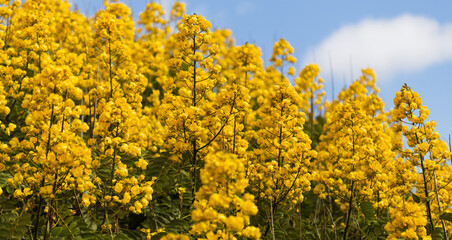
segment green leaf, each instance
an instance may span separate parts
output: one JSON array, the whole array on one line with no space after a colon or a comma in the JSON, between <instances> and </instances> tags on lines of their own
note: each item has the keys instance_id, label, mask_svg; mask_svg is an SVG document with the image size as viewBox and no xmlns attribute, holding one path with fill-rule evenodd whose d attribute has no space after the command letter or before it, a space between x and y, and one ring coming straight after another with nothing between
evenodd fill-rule
<instances>
[{"instance_id":1,"label":"green leaf","mask_svg":"<svg viewBox=\"0 0 452 240\"><path fill-rule=\"evenodd\" d=\"M0 172L0 187L2 187L2 188L7 186L7 182L8 178L12 178L12 175L8 173L4 172Z\"/></svg>"},{"instance_id":2,"label":"green leaf","mask_svg":"<svg viewBox=\"0 0 452 240\"><path fill-rule=\"evenodd\" d=\"M433 228L431 224L430 223L429 221L425 227L427 231L427 235L431 235L434 229Z\"/></svg>"},{"instance_id":3,"label":"green leaf","mask_svg":"<svg viewBox=\"0 0 452 240\"><path fill-rule=\"evenodd\" d=\"M123 234L119 234L115 236L114 239L115 240L131 240L125 235Z\"/></svg>"},{"instance_id":4,"label":"green leaf","mask_svg":"<svg viewBox=\"0 0 452 240\"><path fill-rule=\"evenodd\" d=\"M111 238L104 237L101 235L97 233L81 233L80 237L84 240L96 240L111 239Z\"/></svg>"},{"instance_id":5,"label":"green leaf","mask_svg":"<svg viewBox=\"0 0 452 240\"><path fill-rule=\"evenodd\" d=\"M51 232L52 236L56 236L55 237L59 236L63 229L61 228L63 227L54 227Z\"/></svg>"},{"instance_id":6,"label":"green leaf","mask_svg":"<svg viewBox=\"0 0 452 240\"><path fill-rule=\"evenodd\" d=\"M432 240L441 240L445 239L443 233L444 233L442 228L440 227L436 227L432 233L431 236Z\"/></svg>"},{"instance_id":7,"label":"green leaf","mask_svg":"<svg viewBox=\"0 0 452 240\"><path fill-rule=\"evenodd\" d=\"M146 237L146 235L142 232L138 230L124 229L120 229L121 233L129 237L129 239L134 239L138 240L145 239Z\"/></svg>"},{"instance_id":8,"label":"green leaf","mask_svg":"<svg viewBox=\"0 0 452 240\"><path fill-rule=\"evenodd\" d=\"M413 199L416 203L420 203L421 202L421 198L412 192L410 192Z\"/></svg>"},{"instance_id":9,"label":"green leaf","mask_svg":"<svg viewBox=\"0 0 452 240\"><path fill-rule=\"evenodd\" d=\"M4 215L5 211L7 212L10 212L16 209L16 206L17 202L15 201L10 200L1 196L0 197L0 208Z\"/></svg>"},{"instance_id":10,"label":"green leaf","mask_svg":"<svg viewBox=\"0 0 452 240\"><path fill-rule=\"evenodd\" d=\"M59 233L61 237L62 236L70 236L71 234L71 233L68 228L69 227L64 226L66 227L62 227L62 231Z\"/></svg>"},{"instance_id":11,"label":"green leaf","mask_svg":"<svg viewBox=\"0 0 452 240\"><path fill-rule=\"evenodd\" d=\"M0 239L8 239L10 235L8 234L10 233L9 230L1 228L0 229Z\"/></svg>"},{"instance_id":12,"label":"green leaf","mask_svg":"<svg viewBox=\"0 0 452 240\"><path fill-rule=\"evenodd\" d=\"M152 177L159 177L162 173L165 167L170 161L167 156L162 156L160 157L148 159L149 163L146 170L146 175Z\"/></svg>"},{"instance_id":13,"label":"green leaf","mask_svg":"<svg viewBox=\"0 0 452 240\"><path fill-rule=\"evenodd\" d=\"M366 221L372 221L376 219L375 216L375 210L372 202L361 202L360 205L361 210L363 214L365 217Z\"/></svg>"},{"instance_id":14,"label":"green leaf","mask_svg":"<svg viewBox=\"0 0 452 240\"><path fill-rule=\"evenodd\" d=\"M446 220L452 222L452 213L444 212L446 213L443 213L438 217L442 220Z\"/></svg>"},{"instance_id":15,"label":"green leaf","mask_svg":"<svg viewBox=\"0 0 452 240\"><path fill-rule=\"evenodd\" d=\"M70 222L69 229L73 230L71 229L73 229L77 226L77 222L75 221L71 223Z\"/></svg>"}]
</instances>

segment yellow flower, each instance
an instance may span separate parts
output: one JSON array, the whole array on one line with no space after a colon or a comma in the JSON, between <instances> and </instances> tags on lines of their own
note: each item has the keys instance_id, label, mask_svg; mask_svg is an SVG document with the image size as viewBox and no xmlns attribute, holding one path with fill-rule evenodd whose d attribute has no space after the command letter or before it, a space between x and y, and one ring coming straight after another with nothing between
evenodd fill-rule
<instances>
[{"instance_id":1,"label":"yellow flower","mask_svg":"<svg viewBox=\"0 0 452 240\"><path fill-rule=\"evenodd\" d=\"M48 186L44 186L40 188L39 194L43 195L44 196L48 196L52 194L53 192L53 186L51 185L46 185Z\"/></svg>"},{"instance_id":2,"label":"yellow flower","mask_svg":"<svg viewBox=\"0 0 452 240\"><path fill-rule=\"evenodd\" d=\"M116 193L120 193L123 189L123 184L119 182L115 184L114 189Z\"/></svg>"},{"instance_id":3,"label":"yellow flower","mask_svg":"<svg viewBox=\"0 0 452 240\"><path fill-rule=\"evenodd\" d=\"M243 218L234 216L230 216L223 220L224 221L226 225L228 230L234 232L241 232L244 227L244 222Z\"/></svg>"}]
</instances>

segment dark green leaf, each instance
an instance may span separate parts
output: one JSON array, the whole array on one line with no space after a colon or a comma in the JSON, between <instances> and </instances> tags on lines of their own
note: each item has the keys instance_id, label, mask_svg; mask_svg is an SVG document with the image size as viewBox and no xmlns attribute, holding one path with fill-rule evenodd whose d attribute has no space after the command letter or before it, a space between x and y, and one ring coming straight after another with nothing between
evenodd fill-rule
<instances>
[{"instance_id":1,"label":"dark green leaf","mask_svg":"<svg viewBox=\"0 0 452 240\"><path fill-rule=\"evenodd\" d=\"M432 239L433 240L441 240L445 239L443 233L444 233L442 228L440 227L436 227L432 233L431 235Z\"/></svg>"},{"instance_id":2,"label":"dark green leaf","mask_svg":"<svg viewBox=\"0 0 452 240\"><path fill-rule=\"evenodd\" d=\"M445 212L447 213L442 213L439 218L442 220L446 220L452 222L452 213L449 213Z\"/></svg>"},{"instance_id":3,"label":"dark green leaf","mask_svg":"<svg viewBox=\"0 0 452 240\"><path fill-rule=\"evenodd\" d=\"M375 210L372 202L361 202L360 205L361 210L363 214L365 217L366 221L371 221L375 220Z\"/></svg>"},{"instance_id":4,"label":"dark green leaf","mask_svg":"<svg viewBox=\"0 0 452 240\"><path fill-rule=\"evenodd\" d=\"M416 203L420 203L421 202L421 198L415 194L411 192L410 192L413 199Z\"/></svg>"}]
</instances>

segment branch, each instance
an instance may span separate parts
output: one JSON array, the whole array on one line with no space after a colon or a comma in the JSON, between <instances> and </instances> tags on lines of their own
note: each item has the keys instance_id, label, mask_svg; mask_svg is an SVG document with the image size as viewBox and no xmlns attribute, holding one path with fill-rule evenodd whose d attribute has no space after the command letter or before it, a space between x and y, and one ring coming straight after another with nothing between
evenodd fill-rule
<instances>
[{"instance_id":1,"label":"branch","mask_svg":"<svg viewBox=\"0 0 452 240\"><path fill-rule=\"evenodd\" d=\"M229 119L229 117L228 118L211 140L208 141L210 142L208 142L203 146L197 149L197 151L199 151L211 144L222 131L226 125ZM237 96L234 93L234 98L232 103L229 115L230 116L232 114L234 107Z\"/></svg>"}]
</instances>

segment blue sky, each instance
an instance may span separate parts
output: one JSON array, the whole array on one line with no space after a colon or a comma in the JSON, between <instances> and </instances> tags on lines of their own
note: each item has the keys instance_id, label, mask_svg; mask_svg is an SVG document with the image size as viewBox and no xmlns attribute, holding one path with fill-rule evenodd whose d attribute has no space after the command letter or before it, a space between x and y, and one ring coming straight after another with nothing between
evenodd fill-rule
<instances>
[{"instance_id":1,"label":"blue sky","mask_svg":"<svg viewBox=\"0 0 452 240\"><path fill-rule=\"evenodd\" d=\"M214 27L231 29L238 45L248 42L258 45L262 50L264 59L268 59L271 55L273 43L280 38L288 40L295 49L295 55L298 59L297 71L306 63L314 62L318 63L326 83L328 100L332 97L331 87L332 71L334 76L336 92L354 79L358 78L360 68L373 67L377 76L377 84L381 90L380 95L386 103L386 110L393 108L393 98L404 82L418 92L430 111L430 120L437 121L437 129L445 141L452 132L452 98L450 93L452 86L452 1L440 0L431 1L423 0L396 0L363 1L355 0L333 1L319 0L315 1L295 0L276 1L272 0L186 0L187 14L195 13L205 16ZM102 0L70 0L79 5L81 11L90 14L102 6ZM135 16L144 9L149 0L124 0L132 9ZM169 0L155 0L168 9L173 1Z\"/></svg>"}]
</instances>

